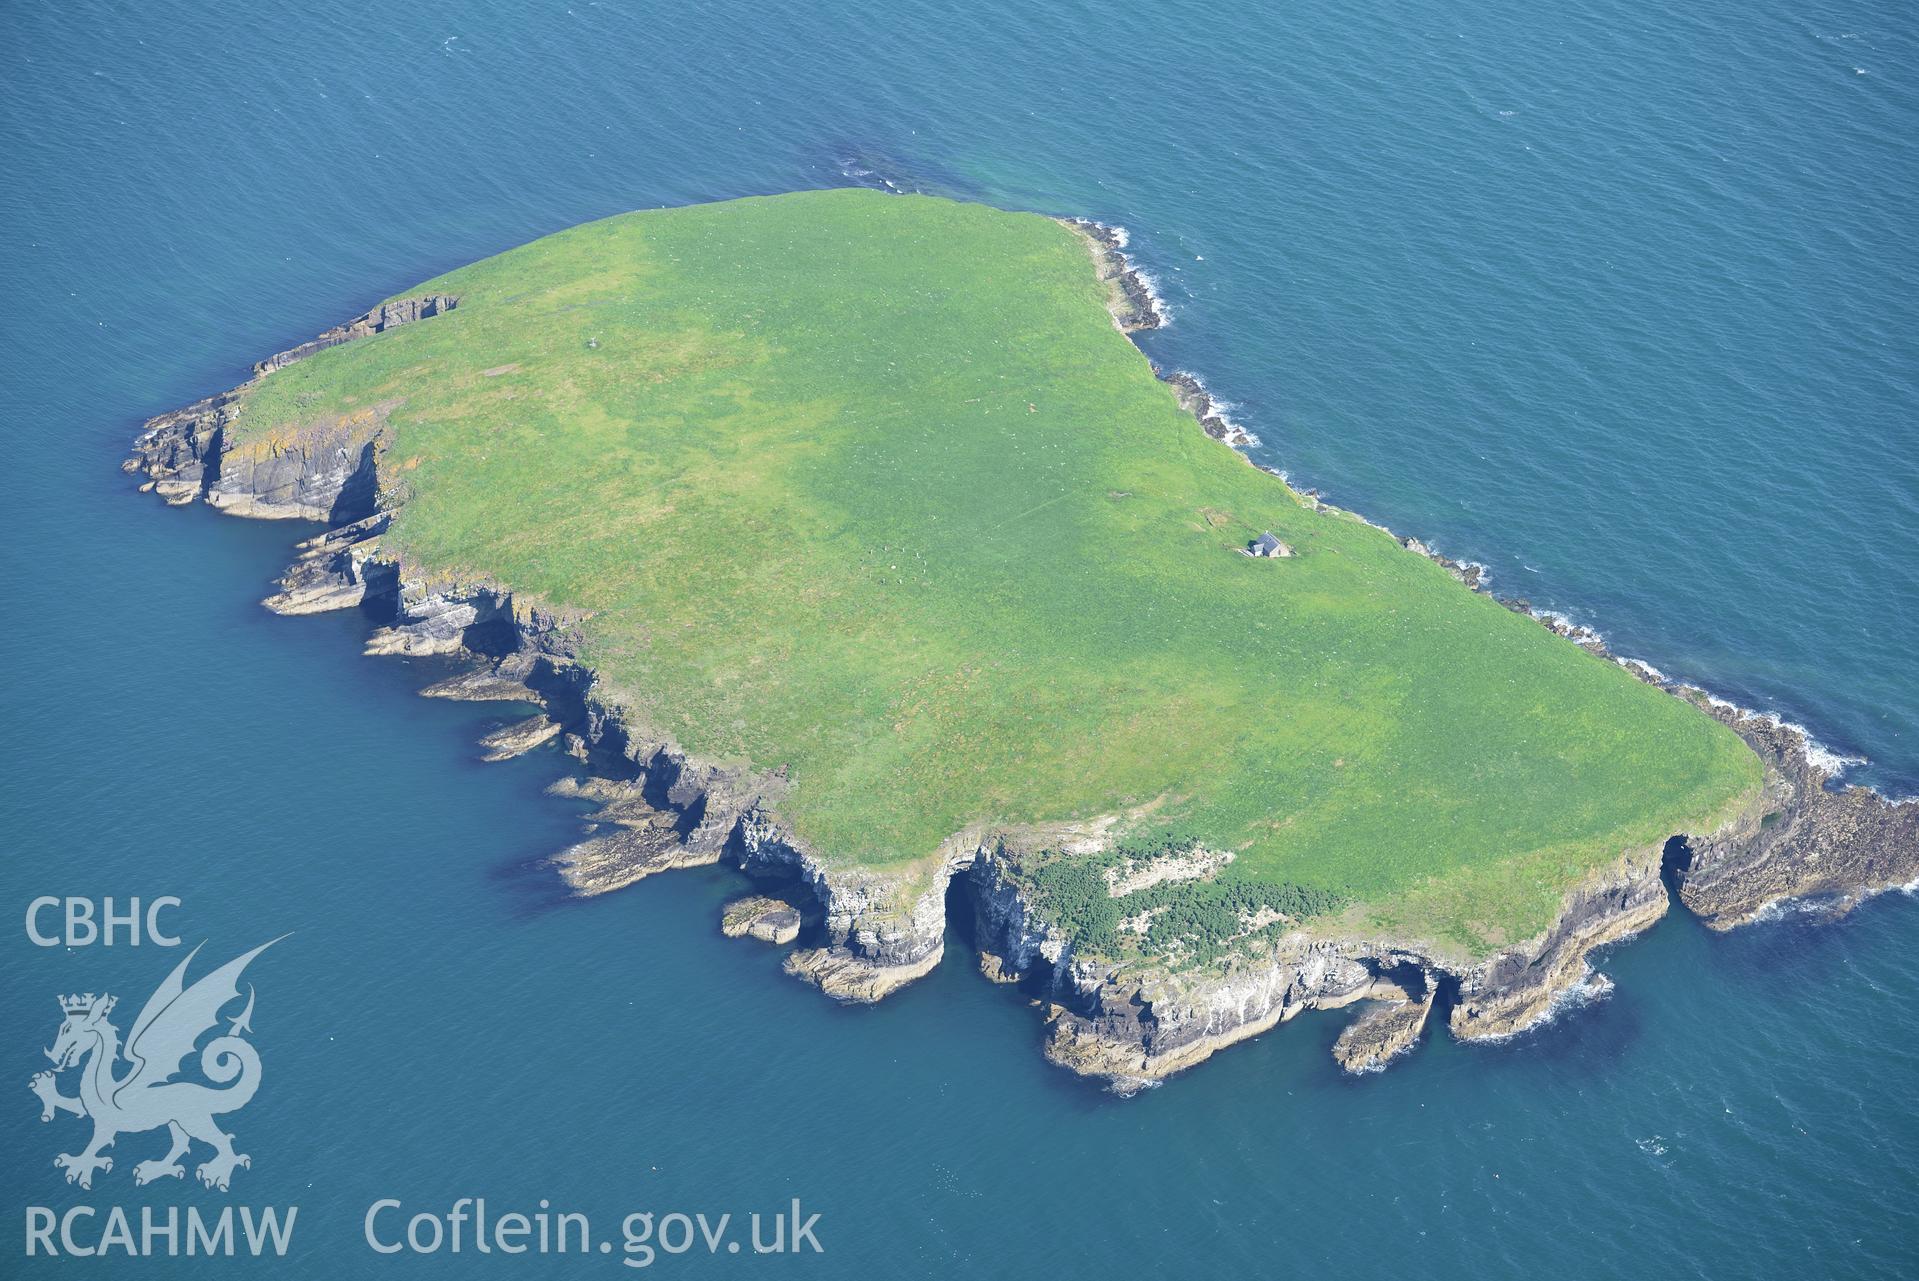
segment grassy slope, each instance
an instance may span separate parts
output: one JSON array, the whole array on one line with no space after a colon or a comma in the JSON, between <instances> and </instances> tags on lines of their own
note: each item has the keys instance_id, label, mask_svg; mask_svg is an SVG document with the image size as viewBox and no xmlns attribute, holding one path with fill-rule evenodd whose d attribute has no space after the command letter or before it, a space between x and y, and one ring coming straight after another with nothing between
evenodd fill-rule
<instances>
[{"instance_id":1,"label":"grassy slope","mask_svg":"<svg viewBox=\"0 0 1919 1281\"><path fill-rule=\"evenodd\" d=\"M1546 925L1570 876L1716 814L1759 780L1759 764L1725 728L1488 601L1362 522L1307 511L1283 485L1204 436L1107 316L1086 247L1050 219L931 199L839 190L627 215L559 233L419 287L463 296L457 312L330 351L269 377L242 414L254 435L400 397L388 459L414 491L392 538L422 565L489 577L550 603L590 610L591 660L638 717L697 755L792 769L788 821L823 853L878 864L919 858L966 823L1087 817L1157 802L1152 818L1243 853L1231 872L1337 889L1372 904L1375 920L1461 940L1522 936ZM1231 552L1268 527L1300 549L1297 559L1264 563Z\"/></svg>"}]
</instances>

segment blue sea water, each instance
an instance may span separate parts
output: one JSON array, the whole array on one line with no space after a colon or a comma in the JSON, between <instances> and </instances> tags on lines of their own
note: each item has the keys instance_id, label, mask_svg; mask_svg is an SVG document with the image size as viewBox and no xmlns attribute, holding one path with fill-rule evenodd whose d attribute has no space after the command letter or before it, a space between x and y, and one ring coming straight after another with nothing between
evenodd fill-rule
<instances>
[{"instance_id":1,"label":"blue sea water","mask_svg":"<svg viewBox=\"0 0 1919 1281\"><path fill-rule=\"evenodd\" d=\"M483 767L472 744L502 710L414 699L426 669L360 657L358 618L277 619L256 607L300 529L162 509L116 469L141 418L237 383L250 363L431 274L582 220L627 209L873 180L1124 224L1175 314L1150 354L1202 374L1296 482L1492 569L1498 587L1601 627L1621 651L1803 723L1889 792L1919 791L1919 225L1919 32L1895 0L1729 0L1134 6L861 0L835 5L516 3L68 3L0 6L1 585L11 621L1 744L0 1275L86 1271L22 1254L25 1207L298 1205L287 1260L94 1260L107 1276L621 1276L623 1257L374 1256L360 1235L369 1203L587 1211L604 1237L626 1212L818 1212L823 1256L660 1255L654 1268L691 1275L1883 1277L1919 1274L1919 900L1891 893L1836 926L1791 917L1719 938L1677 915L1604 961L1613 992L1508 1047L1461 1047L1440 1036L1380 1078L1340 1080L1327 1057L1338 1019L1312 1015L1130 1101L1104 1095L1041 1061L1035 1012L974 975L962 941L935 975L873 1010L840 1010L780 976L774 951L719 938L714 914L738 883L717 868L679 873L591 903L562 901L538 860L576 834L578 812L541 794L560 767L552 753ZM128 1016L179 955L156 947L34 948L19 925L33 895L182 897L174 922L215 961L290 930L253 968L265 1086L229 1123L254 1159L230 1193L129 1180L156 1136L126 1136L91 1193L65 1186L50 1159L81 1141L73 1117L42 1126L27 1088L68 990L115 990Z\"/></svg>"}]
</instances>

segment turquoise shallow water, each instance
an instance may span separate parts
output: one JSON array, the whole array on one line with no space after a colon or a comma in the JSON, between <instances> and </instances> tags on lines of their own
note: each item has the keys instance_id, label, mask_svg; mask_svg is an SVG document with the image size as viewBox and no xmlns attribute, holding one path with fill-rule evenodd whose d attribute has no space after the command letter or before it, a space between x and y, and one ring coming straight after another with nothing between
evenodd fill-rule
<instances>
[{"instance_id":1,"label":"turquoise shallow water","mask_svg":"<svg viewBox=\"0 0 1919 1281\"><path fill-rule=\"evenodd\" d=\"M1720 939L1677 917L1605 961L1614 993L1503 1049L1433 1043L1380 1079L1340 1081L1325 1054L1338 1022L1312 1016L1128 1102L1101 1095L1041 1062L1033 1013L973 975L962 945L932 978L873 1011L840 1011L778 976L775 953L717 937L713 914L737 884L718 870L682 873L588 905L561 902L535 861L575 833L575 812L541 796L556 757L481 767L472 744L495 713L410 698L426 671L359 658L356 618L276 619L255 607L298 530L160 509L115 469L140 418L236 383L249 363L423 277L545 232L614 211L884 176L901 185L1124 222L1176 313L1151 354L1202 373L1298 482L1492 569L1498 586L1602 627L1621 650L1807 724L1889 791L1918 790L1919 239L1910 218L1919 112L1911 15L1895 3L1626 5L1154 6L868 3L823 7L314 3L225 13L159 0L133 12L93 2L0 11L0 318L4 589L14 623L0 758L6 936L0 1086L1 1273L52 1271L16 1253L24 1206L299 1204L294 1252L274 1276L618 1274L612 1259L374 1258L359 1239L365 1206L386 1195L427 1210L468 1194L527 1211L543 1196L610 1229L626 1210L768 1212L796 1196L821 1217L822 1258L662 1257L666 1272L927 1275L1899 1276L1919 1270L1919 983L1908 961L1919 901L1889 894L1834 928L1791 918ZM232 1125L255 1160L230 1195L127 1180L154 1140L134 1137L90 1195L66 1188L48 1162L78 1139L72 1119L42 1127L24 1085L57 1024L56 992L109 986L135 1005L174 953L32 948L16 922L35 894L182 896L182 930L224 955L293 929L255 968L267 1085ZM157 1259L106 1273L199 1277L258 1266Z\"/></svg>"}]
</instances>

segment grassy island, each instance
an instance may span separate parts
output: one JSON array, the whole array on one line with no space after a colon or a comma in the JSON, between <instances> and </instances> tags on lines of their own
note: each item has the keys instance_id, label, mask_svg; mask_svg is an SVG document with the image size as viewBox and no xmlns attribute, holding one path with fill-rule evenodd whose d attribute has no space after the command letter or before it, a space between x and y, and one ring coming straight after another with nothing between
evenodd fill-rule
<instances>
[{"instance_id":1,"label":"grassy island","mask_svg":"<svg viewBox=\"0 0 1919 1281\"><path fill-rule=\"evenodd\" d=\"M1203 894L1149 891L1206 938L1220 916L1346 914L1354 924L1479 948L1548 926L1568 885L1628 851L1709 824L1760 784L1761 763L1728 728L1493 602L1358 518L1315 507L1205 434L1114 321L1086 238L1053 219L937 199L841 189L625 215L550 236L406 291L458 296L457 310L315 354L251 385L231 431L254 448L355 415L381 424L382 477L405 492L386 543L423 572L489 580L580 618L588 658L610 699L693 756L787 772L780 819L826 860L903 869L967 826L1025 826L1106 817L1132 847L1227 852ZM1036 858L1035 880L1070 899L1114 866L1110 849L1077 870ZM1283 560L1238 554L1267 530L1298 553ZM1090 904L1100 937L1150 938Z\"/></svg>"}]
</instances>

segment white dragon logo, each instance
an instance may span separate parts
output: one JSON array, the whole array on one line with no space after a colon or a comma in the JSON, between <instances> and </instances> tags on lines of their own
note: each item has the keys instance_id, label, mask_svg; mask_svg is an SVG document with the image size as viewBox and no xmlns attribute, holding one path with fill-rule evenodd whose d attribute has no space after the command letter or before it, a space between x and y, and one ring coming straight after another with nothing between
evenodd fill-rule
<instances>
[{"instance_id":1,"label":"white dragon logo","mask_svg":"<svg viewBox=\"0 0 1919 1281\"><path fill-rule=\"evenodd\" d=\"M111 1172L113 1160L100 1154L121 1134L168 1127L172 1146L162 1159L137 1162L132 1173L138 1186L163 1177L185 1177L181 1160L195 1139L211 1146L215 1154L195 1171L206 1187L228 1190L235 1167L250 1167L250 1157L233 1150L232 1137L215 1123L214 1117L241 1109L258 1089L261 1070L258 1052L241 1035L249 1031L255 998L250 984L245 1008L224 1033L207 1042L200 1055L201 1073L221 1088L173 1079L203 1034L217 1026L220 1010L238 997L238 978L247 965L278 938L247 952L186 987L184 973L200 949L197 945L150 997L134 1022L123 1053L132 1070L116 1078L113 1069L122 1052L118 1029L107 1019L117 1001L111 994L62 996L63 1020L53 1047L45 1051L55 1068L35 1074L30 1087L42 1102L41 1121L50 1121L57 1111L92 1118L94 1136L82 1152L55 1156L54 1166L65 1169L67 1181L89 1189L95 1171ZM55 1074L83 1063L78 1098L60 1095Z\"/></svg>"}]
</instances>

